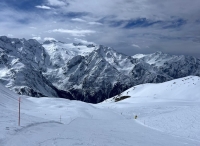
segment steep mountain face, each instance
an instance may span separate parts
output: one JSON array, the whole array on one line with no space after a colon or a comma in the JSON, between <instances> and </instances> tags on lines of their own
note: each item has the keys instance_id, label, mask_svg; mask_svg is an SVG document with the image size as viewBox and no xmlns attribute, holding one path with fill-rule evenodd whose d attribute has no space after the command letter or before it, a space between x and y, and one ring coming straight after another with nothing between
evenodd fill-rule
<instances>
[{"instance_id":1,"label":"steep mountain face","mask_svg":"<svg viewBox=\"0 0 200 146\"><path fill-rule=\"evenodd\" d=\"M15 39L14 38L0 37L0 82L4 84L4 85L17 93L22 94L39 97L42 96L50 96L66 98L80 100L95 103L100 102L110 97L114 96L135 85L146 83L159 83L174 79L191 75L200 76L200 60L196 58L192 57L178 56L165 54L161 52L146 55L140 54L133 56L128 56L117 52L111 48L98 45L89 44L85 45L80 43L76 44L67 44L63 42L49 40L51 41L45 41L42 45L35 40Z\"/></svg>"},{"instance_id":2,"label":"steep mountain face","mask_svg":"<svg viewBox=\"0 0 200 146\"><path fill-rule=\"evenodd\" d=\"M182 56L184 55L178 56L172 55L161 53L163 52L158 52L151 54L147 55L143 55L138 58L138 55L132 57L137 59L140 62L144 62L151 66L151 67L156 74L159 74L169 78L174 79L184 77L189 75L193 75L200 76L200 59L194 58L196 57L186 56Z\"/></svg>"},{"instance_id":3,"label":"steep mountain face","mask_svg":"<svg viewBox=\"0 0 200 146\"><path fill-rule=\"evenodd\" d=\"M46 70L45 63L46 65L49 57L47 53L45 51L41 44L40 44L35 40L29 40L21 39L9 38L2 36L4 37L0 37L0 82L7 87L19 94L23 94L37 97L42 96L58 96L58 90L54 87L50 81L46 80L46 79L42 74L42 72Z\"/></svg>"},{"instance_id":4,"label":"steep mountain face","mask_svg":"<svg viewBox=\"0 0 200 146\"><path fill-rule=\"evenodd\" d=\"M54 72L50 71L44 72L44 76L54 84L57 87L62 90L66 90L70 92L74 99L80 100L88 102L96 103L108 98L111 96L118 94L132 85L131 78L124 73L128 69L124 68L125 63L132 65L131 61L132 59L127 56L120 54L109 48L101 46L96 46L90 54L86 55L78 55L73 57L60 67L54 70Z\"/></svg>"}]
</instances>

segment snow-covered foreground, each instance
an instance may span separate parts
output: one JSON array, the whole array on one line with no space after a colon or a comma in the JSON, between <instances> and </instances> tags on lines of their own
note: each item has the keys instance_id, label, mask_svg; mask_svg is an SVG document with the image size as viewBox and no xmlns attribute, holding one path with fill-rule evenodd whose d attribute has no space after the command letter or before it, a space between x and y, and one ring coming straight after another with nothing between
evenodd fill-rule
<instances>
[{"instance_id":1,"label":"snow-covered foreground","mask_svg":"<svg viewBox=\"0 0 200 146\"><path fill-rule=\"evenodd\" d=\"M0 88L0 146L74 146L78 145L87 146L159 146L182 146L186 145L191 146L200 146L200 90L196 90L200 87L200 77L188 77L156 85L149 84L137 86L126 91L119 96L129 95L131 97L118 102L113 102L115 99L111 99L96 105L85 103L78 101L72 101L64 99L52 98L38 98L22 97L21 110L21 126L18 126L18 95L12 93L1 85ZM137 119L133 118L137 115Z\"/></svg>"}]
</instances>

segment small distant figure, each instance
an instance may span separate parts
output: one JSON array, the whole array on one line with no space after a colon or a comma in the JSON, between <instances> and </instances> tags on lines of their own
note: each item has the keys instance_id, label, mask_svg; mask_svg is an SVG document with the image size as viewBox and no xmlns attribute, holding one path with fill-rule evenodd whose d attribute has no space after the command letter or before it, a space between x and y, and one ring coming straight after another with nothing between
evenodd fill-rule
<instances>
[{"instance_id":1,"label":"small distant figure","mask_svg":"<svg viewBox=\"0 0 200 146\"><path fill-rule=\"evenodd\" d=\"M135 115L135 119L137 119L137 115Z\"/></svg>"}]
</instances>

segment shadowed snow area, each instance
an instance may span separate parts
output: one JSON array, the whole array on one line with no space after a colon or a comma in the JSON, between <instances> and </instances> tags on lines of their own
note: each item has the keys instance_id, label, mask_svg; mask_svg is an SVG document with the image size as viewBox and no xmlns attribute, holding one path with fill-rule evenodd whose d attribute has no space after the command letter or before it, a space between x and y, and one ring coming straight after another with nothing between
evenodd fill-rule
<instances>
[{"instance_id":1,"label":"shadowed snow area","mask_svg":"<svg viewBox=\"0 0 200 146\"><path fill-rule=\"evenodd\" d=\"M34 98L25 96L21 96L21 126L18 126L18 98L20 96L13 93L4 87L0 85L0 146L62 146L66 145L73 146L79 145L86 146L131 146L135 145L140 146L196 146L200 145L200 128L199 124L200 118L200 78L195 76L190 76L188 77L182 78L159 84L149 84L139 85L131 88L119 95L96 105L82 102L80 101L71 101L66 99L52 98ZM115 102L117 98L121 98L125 96L129 98L116 102ZM135 119L135 115L137 115L137 119Z\"/></svg>"}]
</instances>

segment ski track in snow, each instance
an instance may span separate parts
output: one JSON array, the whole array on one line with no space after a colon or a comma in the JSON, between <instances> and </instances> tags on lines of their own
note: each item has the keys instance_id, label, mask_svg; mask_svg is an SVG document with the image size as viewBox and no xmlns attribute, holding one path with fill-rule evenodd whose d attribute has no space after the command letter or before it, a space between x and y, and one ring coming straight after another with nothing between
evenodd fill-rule
<instances>
[{"instance_id":1,"label":"ski track in snow","mask_svg":"<svg viewBox=\"0 0 200 146\"><path fill-rule=\"evenodd\" d=\"M168 104L164 103L150 104L144 105L132 104L132 107L122 108L120 107L125 105L121 104L123 105L113 105L113 107L112 107L115 111L116 112L121 113L122 116L127 119L133 119L136 114L138 117L136 121L140 124L146 127L162 132L172 135L182 137L189 139L199 141L200 143L200 127L199 123L200 119L200 110L199 103L194 104L181 103L177 103L169 102Z\"/></svg>"},{"instance_id":2,"label":"ski track in snow","mask_svg":"<svg viewBox=\"0 0 200 146\"><path fill-rule=\"evenodd\" d=\"M99 146L104 145L123 145L130 146L136 143L139 145L143 143L143 139L146 139L145 145L161 145L163 140L167 140L172 141L165 144L167 145L171 144L180 145L186 144L185 140L178 141L180 140L174 141L174 139L178 139L167 135L163 133L159 133L155 131L136 124L132 120L135 131L133 132L127 132L126 128L121 125L129 124L130 120L123 120L123 123L119 122L115 122L104 125L101 121L93 121L96 123L92 125L91 124L91 120L77 119L72 122L70 126L61 126L61 127L54 123L45 123L37 124L33 126L28 126L24 129L19 131L13 136L5 144L5 146L16 146L20 144L26 145L41 146L55 146L70 145L74 146L79 145L88 145L90 146L95 145ZM163 139L155 143L151 144L151 139L155 136L160 136L158 137ZM133 136L127 136L127 134L132 135L134 133L138 134L135 139L134 137L134 141L132 140ZM48 137L40 134L44 132L48 134ZM84 122L85 127L78 122L80 121ZM93 126L97 126L101 129L95 129ZM148 135L150 130L152 136ZM91 131L93 133L88 133L87 130ZM78 129L73 129L75 125ZM118 125L121 128L117 128ZM49 127L53 127L50 130ZM91 126L91 127L87 125L91 125ZM135 127L139 127L138 129Z\"/></svg>"},{"instance_id":3,"label":"ski track in snow","mask_svg":"<svg viewBox=\"0 0 200 146\"><path fill-rule=\"evenodd\" d=\"M96 119L92 119L92 115L90 118L80 117L76 117L70 118L70 121L66 121L65 125L60 123L61 122L53 121L36 122L29 124L27 124L20 129L19 130L17 126L13 129L13 133L9 134L7 138L2 142L0 143L4 146L16 146L20 145L25 146L29 145L32 146L57 146L68 145L75 146L79 145L88 146L100 146L104 145L111 146L122 146L120 145L130 146L135 144L143 146L148 145L152 146L161 145L170 145L174 146L191 145L198 145L200 142L196 140L180 137L182 136L172 136L171 134L164 131L159 131L149 128L150 124L142 125L141 122L145 117L141 117L142 113L135 105L131 105L137 109L141 112L138 119L134 120L134 115L133 111L137 111L132 108L130 109L121 109L120 105L114 104L112 105L108 107L105 105L97 105L96 108L100 110L104 109L108 113L116 115L118 118L118 120L114 117L111 116L111 119L98 119L98 116ZM153 106L154 108L149 113L155 113L155 109L159 107ZM94 114L93 111L88 111L88 114ZM146 108L151 109L150 107L141 107L142 110ZM160 141L156 141L157 137L159 137ZM95 112L97 115L102 113ZM162 112L158 111L159 115ZM163 113L168 113L167 111ZM147 118L144 119L148 121ZM17 122L16 120L12 122ZM170 110L173 111L174 109Z\"/></svg>"}]
</instances>

